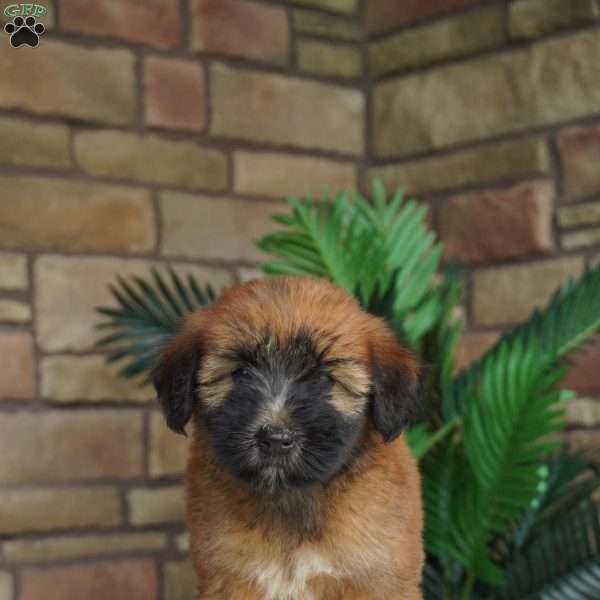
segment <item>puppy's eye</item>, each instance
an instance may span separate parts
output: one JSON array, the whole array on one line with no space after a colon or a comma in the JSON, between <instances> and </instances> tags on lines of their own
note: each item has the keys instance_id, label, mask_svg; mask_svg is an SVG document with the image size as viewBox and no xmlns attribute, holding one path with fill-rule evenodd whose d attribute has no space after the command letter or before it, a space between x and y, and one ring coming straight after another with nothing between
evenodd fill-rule
<instances>
[{"instance_id":1,"label":"puppy's eye","mask_svg":"<svg viewBox=\"0 0 600 600\"><path fill-rule=\"evenodd\" d=\"M242 381L249 380L252 375L252 370L248 367L244 366L236 369L231 374L232 378L236 381Z\"/></svg>"}]
</instances>

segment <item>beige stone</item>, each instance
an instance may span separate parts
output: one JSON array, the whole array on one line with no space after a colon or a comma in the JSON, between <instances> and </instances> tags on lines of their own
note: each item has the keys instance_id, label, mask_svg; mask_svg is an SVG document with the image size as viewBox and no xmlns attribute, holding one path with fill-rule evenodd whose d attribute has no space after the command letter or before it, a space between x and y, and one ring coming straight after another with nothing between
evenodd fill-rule
<instances>
[{"instance_id":1,"label":"beige stone","mask_svg":"<svg viewBox=\"0 0 600 600\"><path fill-rule=\"evenodd\" d=\"M549 125L594 113L600 103L600 79L597 74L600 51L600 31L588 31L543 42L525 50L519 50L500 55L447 66L380 84L374 88L372 120L375 154L380 157L411 154L484 138L498 134L520 131L533 126Z\"/></svg>"},{"instance_id":2,"label":"beige stone","mask_svg":"<svg viewBox=\"0 0 600 600\"><path fill-rule=\"evenodd\" d=\"M477 3L480 0L407 0L401 1L379 0L368 0L365 4L365 20L366 30L369 35L387 32L428 18L441 16Z\"/></svg>"},{"instance_id":3,"label":"beige stone","mask_svg":"<svg viewBox=\"0 0 600 600\"><path fill-rule=\"evenodd\" d=\"M18 109L41 114L55 114L78 119L119 124L131 123L135 121L137 111L134 54L129 50L89 47L48 39L43 41L43 51L17 52L4 51L0 53L0 71L4 83L0 87L0 107L7 109Z\"/></svg>"},{"instance_id":4,"label":"beige stone","mask_svg":"<svg viewBox=\"0 0 600 600\"><path fill-rule=\"evenodd\" d=\"M217 63L211 69L213 111L211 133L222 137L314 149L330 150L351 155L360 155L363 151L363 119L365 102L364 95L360 91L312 81L267 73L234 69Z\"/></svg>"},{"instance_id":5,"label":"beige stone","mask_svg":"<svg viewBox=\"0 0 600 600\"><path fill-rule=\"evenodd\" d=\"M330 39L334 38L351 41L359 41L362 37L362 31L360 26L356 19L346 19L339 17L326 14L318 11L314 11L298 9L293 10L293 27L296 32L306 34L320 36Z\"/></svg>"},{"instance_id":6,"label":"beige stone","mask_svg":"<svg viewBox=\"0 0 600 600\"><path fill-rule=\"evenodd\" d=\"M500 332L487 331L483 332L469 332L462 335L459 340L457 345L455 367L456 371L469 367L472 363L482 357L485 352L496 342L500 335Z\"/></svg>"},{"instance_id":7,"label":"beige stone","mask_svg":"<svg viewBox=\"0 0 600 600\"><path fill-rule=\"evenodd\" d=\"M32 122L22 119L7 117L0 117L0 163L20 166L45 167L55 167L59 168L69 166L70 161L69 152L69 138L68 129L61 125Z\"/></svg>"},{"instance_id":8,"label":"beige stone","mask_svg":"<svg viewBox=\"0 0 600 600\"><path fill-rule=\"evenodd\" d=\"M182 561L171 561L166 563L164 567L164 578L165 600L188 600L195 595L197 583L195 572L189 559Z\"/></svg>"},{"instance_id":9,"label":"beige stone","mask_svg":"<svg viewBox=\"0 0 600 600\"><path fill-rule=\"evenodd\" d=\"M260 278L265 277L265 273L258 269L248 268L238 268L236 271L238 278L240 282L244 282Z\"/></svg>"},{"instance_id":10,"label":"beige stone","mask_svg":"<svg viewBox=\"0 0 600 600\"><path fill-rule=\"evenodd\" d=\"M555 289L563 284L570 277L576 278L581 274L584 260L580 257L566 257L521 265L482 269L473 274L473 317L477 324L489 326L516 323L526 319L534 307L546 305Z\"/></svg>"},{"instance_id":11,"label":"beige stone","mask_svg":"<svg viewBox=\"0 0 600 600\"><path fill-rule=\"evenodd\" d=\"M4 558L9 563L42 562L52 562L60 560L69 560L124 553L146 553L158 551L164 549L167 544L167 535L163 533L129 533L121 532L117 534L101 535L57 536L49 538L8 540L3 545Z\"/></svg>"},{"instance_id":12,"label":"beige stone","mask_svg":"<svg viewBox=\"0 0 600 600\"><path fill-rule=\"evenodd\" d=\"M54 530L116 527L122 523L120 497L114 488L104 486L100 487L95 486L87 488L53 489L0 490L0 534L12 534L30 532L45 532Z\"/></svg>"},{"instance_id":13,"label":"beige stone","mask_svg":"<svg viewBox=\"0 0 600 600\"><path fill-rule=\"evenodd\" d=\"M557 217L558 223L561 227L573 227L585 225L594 225L600 223L600 202L590 203L579 204L572 206L559 208Z\"/></svg>"},{"instance_id":14,"label":"beige stone","mask_svg":"<svg viewBox=\"0 0 600 600\"><path fill-rule=\"evenodd\" d=\"M24 569L21 574L21 600L63 600L70 598L97 600L150 600L159 598L158 580L156 566L152 560L132 559L122 559L112 562L99 562Z\"/></svg>"},{"instance_id":15,"label":"beige stone","mask_svg":"<svg viewBox=\"0 0 600 600\"><path fill-rule=\"evenodd\" d=\"M190 546L190 537L188 532L184 532L176 536L175 541L177 549L181 552L185 553L189 552Z\"/></svg>"},{"instance_id":16,"label":"beige stone","mask_svg":"<svg viewBox=\"0 0 600 600\"><path fill-rule=\"evenodd\" d=\"M600 400L591 398L576 398L566 403L567 416L567 420L569 424L577 426L590 427L597 427L600 423Z\"/></svg>"},{"instance_id":17,"label":"beige stone","mask_svg":"<svg viewBox=\"0 0 600 600\"><path fill-rule=\"evenodd\" d=\"M42 177L0 176L0 188L7 199L11 197L11 202L0 202L0 244L9 248L85 250L126 251L136 252L152 250L155 243L155 231L154 216L148 191L127 187L79 181L64 181Z\"/></svg>"},{"instance_id":18,"label":"beige stone","mask_svg":"<svg viewBox=\"0 0 600 600\"><path fill-rule=\"evenodd\" d=\"M508 15L508 24L510 35L516 38L534 38L561 29L581 25L595 21L600 17L600 7L597 0L519 0L509 4Z\"/></svg>"},{"instance_id":19,"label":"beige stone","mask_svg":"<svg viewBox=\"0 0 600 600\"><path fill-rule=\"evenodd\" d=\"M12 291L24 290L28 288L27 256L21 254L5 252L0 252L0 289Z\"/></svg>"},{"instance_id":20,"label":"beige stone","mask_svg":"<svg viewBox=\"0 0 600 600\"><path fill-rule=\"evenodd\" d=\"M13 600L13 588L14 590L13 578L11 574L7 572L0 571L0 600Z\"/></svg>"},{"instance_id":21,"label":"beige stone","mask_svg":"<svg viewBox=\"0 0 600 600\"><path fill-rule=\"evenodd\" d=\"M87 174L133 179L144 182L201 189L220 190L227 186L227 157L220 151L202 147L193 142L174 141L154 135L141 135L116 131L87 131L78 134L75 139L75 154L77 162Z\"/></svg>"},{"instance_id":22,"label":"beige stone","mask_svg":"<svg viewBox=\"0 0 600 600\"><path fill-rule=\"evenodd\" d=\"M160 199L160 204L163 223L163 236L162 253L168 256L193 257L208 259L243 260L262 260L265 256L255 247L254 242L263 235L273 230L274 226L270 220L271 215L281 212L281 204L243 200L223 197L192 196L178 193L163 193Z\"/></svg>"},{"instance_id":23,"label":"beige stone","mask_svg":"<svg viewBox=\"0 0 600 600\"><path fill-rule=\"evenodd\" d=\"M183 436L178 435L169 429L166 424L163 415L159 413L153 413L150 418L150 475L154 477L160 477L172 475L179 475L183 473L189 449L189 439Z\"/></svg>"},{"instance_id":24,"label":"beige stone","mask_svg":"<svg viewBox=\"0 0 600 600\"><path fill-rule=\"evenodd\" d=\"M579 198L594 195L600 193L600 142L600 126L592 127L574 127L561 131L558 138L558 147L560 155L563 173L564 201L570 202Z\"/></svg>"},{"instance_id":25,"label":"beige stone","mask_svg":"<svg viewBox=\"0 0 600 600\"><path fill-rule=\"evenodd\" d=\"M567 431L565 436L571 450L576 452L581 451L588 453L593 457L595 452L597 452L600 436L597 431L589 430L575 430L573 431ZM600 495L594 495L594 499L600 500ZM594 462L598 463L597 458Z\"/></svg>"},{"instance_id":26,"label":"beige stone","mask_svg":"<svg viewBox=\"0 0 600 600\"><path fill-rule=\"evenodd\" d=\"M131 490L127 493L127 500L131 524L136 526L157 525L168 523L178 523L184 520L184 499L183 488L179 486L158 488L139 488Z\"/></svg>"},{"instance_id":27,"label":"beige stone","mask_svg":"<svg viewBox=\"0 0 600 600\"><path fill-rule=\"evenodd\" d=\"M240 193L279 198L290 196L301 197L312 195L317 198L344 190L356 189L357 183L357 170L355 164L320 158L294 156L276 153L237 151L234 155L235 191Z\"/></svg>"},{"instance_id":28,"label":"beige stone","mask_svg":"<svg viewBox=\"0 0 600 600\"><path fill-rule=\"evenodd\" d=\"M111 477L123 479L141 476L143 472L142 415L138 410L104 410L64 412L55 410L32 412L0 413L0 483L5 484L32 484L80 481Z\"/></svg>"},{"instance_id":29,"label":"beige stone","mask_svg":"<svg viewBox=\"0 0 600 600\"><path fill-rule=\"evenodd\" d=\"M63 355L54 355L42 358L41 369L41 389L43 397L58 403L78 402L119 401L125 401L146 402L155 400L156 395L150 384L140 386L140 379L126 379L118 373L122 365L112 364L107 364L104 356L89 355L83 356Z\"/></svg>"},{"instance_id":30,"label":"beige stone","mask_svg":"<svg viewBox=\"0 0 600 600\"><path fill-rule=\"evenodd\" d=\"M566 233L561 236L561 244L564 249L569 250L573 250L600 245L600 228L593 228L595 229L590 229Z\"/></svg>"},{"instance_id":31,"label":"beige stone","mask_svg":"<svg viewBox=\"0 0 600 600\"><path fill-rule=\"evenodd\" d=\"M458 151L444 156L428 158L370 169L371 177L380 177L388 189L399 188L411 193L434 192L478 184L484 184L507 179L519 179L548 173L550 169L549 151L545 142L537 138L527 138L513 141L495 143L472 149Z\"/></svg>"},{"instance_id":32,"label":"beige stone","mask_svg":"<svg viewBox=\"0 0 600 600\"><path fill-rule=\"evenodd\" d=\"M344 78L358 78L362 73L362 56L358 48L354 46L335 45L310 39L302 39L297 42L297 59L299 68L303 71L317 75L334 76Z\"/></svg>"},{"instance_id":33,"label":"beige stone","mask_svg":"<svg viewBox=\"0 0 600 600\"><path fill-rule=\"evenodd\" d=\"M0 300L0 322L19 323L26 323L31 321L31 307L27 304L23 302L14 300Z\"/></svg>"},{"instance_id":34,"label":"beige stone","mask_svg":"<svg viewBox=\"0 0 600 600\"><path fill-rule=\"evenodd\" d=\"M500 46L504 42L503 19L503 8L493 6L481 10L460 15L428 25L412 28L370 44L368 53L370 74L377 77L396 71L425 66L432 63Z\"/></svg>"},{"instance_id":35,"label":"beige stone","mask_svg":"<svg viewBox=\"0 0 600 600\"><path fill-rule=\"evenodd\" d=\"M95 311L96 306L115 306L108 285L115 282L117 275L128 277L138 274L150 282L150 269L153 265L164 275L166 271L164 264L147 261L92 257L66 257L47 255L37 259L35 264L36 304L38 314L37 339L42 348L47 351L93 350L100 333L94 328L96 324L104 320ZM218 268L199 267L178 263L170 264L179 275L185 278L191 273L201 286L210 282L217 292L232 282L232 276L228 271Z\"/></svg>"},{"instance_id":36,"label":"beige stone","mask_svg":"<svg viewBox=\"0 0 600 600\"><path fill-rule=\"evenodd\" d=\"M0 400L7 399L30 400L35 394L35 371L33 353L33 342L31 334L19 331L0 332L0 356L2 356L4 374L0 379Z\"/></svg>"}]
</instances>

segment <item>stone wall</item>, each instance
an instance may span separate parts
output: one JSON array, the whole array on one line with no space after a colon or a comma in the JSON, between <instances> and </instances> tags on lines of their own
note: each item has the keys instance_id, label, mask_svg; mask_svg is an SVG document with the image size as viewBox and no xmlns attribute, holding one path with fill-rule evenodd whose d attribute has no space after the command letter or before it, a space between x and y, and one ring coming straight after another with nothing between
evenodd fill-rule
<instances>
[{"instance_id":1,"label":"stone wall","mask_svg":"<svg viewBox=\"0 0 600 600\"><path fill-rule=\"evenodd\" d=\"M107 285L117 274L145 274L150 267L171 265L220 287L252 277L261 258L251 241L271 227L267 217L282 207L282 198L344 187L366 187L370 175L378 174L391 186L400 185L429 203L434 223L452 255L466 265L469 281L465 303L468 331L460 346L462 364L477 356L508 325L526 316L560 281L596 261L600 239L600 6L596 0L289 0L55 0L43 21L48 29L37 49L10 48L6 35L0 39L0 347L4 370L0 380L0 600L85 598L91 600L190 600L194 581L186 559L181 480L186 441L166 431L150 390L120 380L95 347L95 306L111 301ZM571 405L573 436L580 444L594 444L593 429L600 422L598 348L578 356L570 382L583 396Z\"/></svg>"},{"instance_id":2,"label":"stone wall","mask_svg":"<svg viewBox=\"0 0 600 600\"><path fill-rule=\"evenodd\" d=\"M534 306L544 303L560 283L598 261L600 240L600 5L597 0L516 0L505 2L466 0L436 0L397 2L369 0L365 15L369 85L368 140L369 174L381 176L389 187L401 186L430 204L433 223L445 244L447 256L459 260L469 273L464 307L468 330L461 343L460 362L464 365L481 354L506 327L525 319ZM565 385L578 391L581 397L568 406L574 443L597 447L600 440L592 432L600 423L600 371L596 366L600 357L600 345L593 345L572 358L574 367Z\"/></svg>"}]
</instances>

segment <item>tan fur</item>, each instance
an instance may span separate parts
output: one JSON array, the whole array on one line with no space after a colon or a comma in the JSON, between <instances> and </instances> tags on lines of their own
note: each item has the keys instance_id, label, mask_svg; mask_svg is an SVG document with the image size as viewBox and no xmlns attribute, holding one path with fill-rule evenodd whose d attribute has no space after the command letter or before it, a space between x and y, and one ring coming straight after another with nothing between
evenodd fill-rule
<instances>
[{"instance_id":1,"label":"tan fur","mask_svg":"<svg viewBox=\"0 0 600 600\"><path fill-rule=\"evenodd\" d=\"M387 445L369 421L360 440L356 459L351 467L326 484L285 493L281 498L268 498L240 483L222 467L211 451L203 421L195 418L187 476L187 510L191 539L191 555L199 578L198 600L421 600L420 581L423 561L422 536L422 514L419 473L402 435ZM269 343L280 343L303 326L316 333L336 381L331 402L343 414L367 411L367 394L372 388L370 364L402 364L416 379L417 365L411 354L399 346L381 319L366 314L352 297L326 281L303 278L272 278L237 286L226 292L217 304L191 317L178 345L198 344L204 355L197 382L203 387L202 401L215 407L222 401L232 383L228 375L235 367L226 354L234 344L255 343L268 330L273 337ZM183 348L174 346L168 350L166 360L173 360Z\"/></svg>"}]
</instances>

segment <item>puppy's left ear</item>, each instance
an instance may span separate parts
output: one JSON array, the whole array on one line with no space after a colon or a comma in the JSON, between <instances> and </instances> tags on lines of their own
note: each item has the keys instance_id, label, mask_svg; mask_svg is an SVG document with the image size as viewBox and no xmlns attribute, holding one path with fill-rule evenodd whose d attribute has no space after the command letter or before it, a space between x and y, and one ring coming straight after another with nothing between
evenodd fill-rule
<instances>
[{"instance_id":1,"label":"puppy's left ear","mask_svg":"<svg viewBox=\"0 0 600 600\"><path fill-rule=\"evenodd\" d=\"M152 380L164 415L168 426L175 432L185 435L185 427L192 416L197 404L197 376L202 350L202 335L198 328L188 320L184 327L174 340L169 343L162 349L159 360L152 374Z\"/></svg>"},{"instance_id":2,"label":"puppy's left ear","mask_svg":"<svg viewBox=\"0 0 600 600\"><path fill-rule=\"evenodd\" d=\"M382 435L385 441L389 442L397 438L404 428L412 424L416 419L422 395L422 387L420 382L418 365L416 360L410 352L401 346L387 326L383 326L371 335L370 344L370 368L373 386L370 401L371 414L375 427Z\"/></svg>"}]
</instances>

